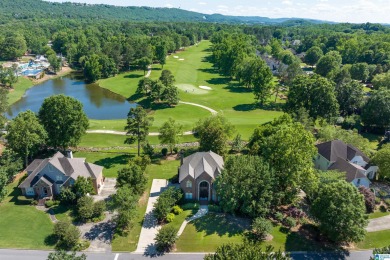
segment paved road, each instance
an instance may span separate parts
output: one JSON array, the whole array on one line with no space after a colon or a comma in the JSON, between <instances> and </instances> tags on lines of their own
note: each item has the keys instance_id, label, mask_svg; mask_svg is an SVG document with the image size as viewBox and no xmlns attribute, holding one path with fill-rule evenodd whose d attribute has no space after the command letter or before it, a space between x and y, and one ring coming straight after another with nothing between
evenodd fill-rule
<instances>
[{"instance_id":1,"label":"paved road","mask_svg":"<svg viewBox=\"0 0 390 260\"><path fill-rule=\"evenodd\" d=\"M368 225L367 228L366 227L367 232L372 232L384 230L389 230L390 228L390 215L382 217L373 219L370 220Z\"/></svg>"},{"instance_id":2,"label":"paved road","mask_svg":"<svg viewBox=\"0 0 390 260\"><path fill-rule=\"evenodd\" d=\"M141 254L129 253L87 253L87 260L145 260L154 258L160 260L199 260L203 259L204 255L203 253L181 253L167 254L162 256L156 257L145 256ZM357 252L352 252L348 255L341 253L340 254L334 253L313 253L301 252L292 253L291 256L294 260L336 260L340 259L351 260L368 260L372 253L372 251L355 251ZM49 251L27 250L0 249L0 260L46 260L49 253Z\"/></svg>"}]
</instances>

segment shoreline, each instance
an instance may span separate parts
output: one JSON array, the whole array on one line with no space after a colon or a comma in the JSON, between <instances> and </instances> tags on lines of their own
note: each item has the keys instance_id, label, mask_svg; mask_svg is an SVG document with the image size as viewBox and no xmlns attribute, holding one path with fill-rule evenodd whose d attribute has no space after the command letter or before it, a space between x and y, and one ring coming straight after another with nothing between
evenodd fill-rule
<instances>
[{"instance_id":1,"label":"shoreline","mask_svg":"<svg viewBox=\"0 0 390 260\"><path fill-rule=\"evenodd\" d=\"M22 94L16 97L13 101L8 104L8 106L10 106L14 104L20 100L25 94L27 90L37 85L49 80L64 76L70 74L70 73L76 71L69 67L63 67L61 71L54 75L49 75L45 74L45 76L40 79L37 79L37 80L29 78L25 76L22 77L27 80L32 84L25 88ZM13 89L8 92L11 93L16 90L14 89Z\"/></svg>"}]
</instances>

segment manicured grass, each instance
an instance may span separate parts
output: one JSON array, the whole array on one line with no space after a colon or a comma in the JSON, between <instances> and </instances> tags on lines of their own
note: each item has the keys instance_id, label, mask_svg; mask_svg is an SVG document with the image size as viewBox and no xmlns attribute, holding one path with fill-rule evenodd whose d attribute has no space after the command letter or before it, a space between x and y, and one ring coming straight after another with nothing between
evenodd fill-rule
<instances>
[{"instance_id":1,"label":"manicured grass","mask_svg":"<svg viewBox=\"0 0 390 260\"><path fill-rule=\"evenodd\" d=\"M368 214L368 218L371 219L373 219L389 215L390 213L389 211L387 211L383 212L379 210L377 211L376 211L372 213Z\"/></svg>"},{"instance_id":2,"label":"manicured grass","mask_svg":"<svg viewBox=\"0 0 390 260\"><path fill-rule=\"evenodd\" d=\"M124 144L126 137L122 135L108 134L88 133L83 136L79 145L77 146L82 147L96 147L100 148L105 147L128 147L132 146L136 147L133 145Z\"/></svg>"},{"instance_id":3,"label":"manicured grass","mask_svg":"<svg viewBox=\"0 0 390 260\"><path fill-rule=\"evenodd\" d=\"M386 230L382 231L372 232L367 233L365 239L361 242L357 244L357 247L361 249L365 249L378 248L382 247L387 246L390 244L390 230Z\"/></svg>"},{"instance_id":4,"label":"manicured grass","mask_svg":"<svg viewBox=\"0 0 390 260\"><path fill-rule=\"evenodd\" d=\"M164 68L172 71L176 79L176 83L179 87L180 99L183 101L201 104L211 108L226 116L241 134L244 139L248 139L257 125L271 120L282 114L273 108L267 109L260 109L254 106L254 96L251 91L241 86L236 82L232 82L227 78L218 74L213 68L211 63L207 60L211 53L209 48L212 44L208 41L203 41L198 45L187 48L185 51L174 54L185 60L174 59L172 55L168 57L167 62ZM170 117L174 118L183 125L185 130L190 130L199 119L211 115L208 111L203 109L187 105L181 104L174 108L158 109L150 113L155 116L155 121L151 131L156 131L158 127ZM130 72L132 73L121 74L116 77L99 81L100 86L135 100L138 98L134 96L136 90L138 81L142 78L142 72ZM119 129L118 121L111 123L103 122L105 129ZM153 69L151 76L152 79L156 79L161 75L161 70ZM90 125L92 129L98 129L100 123L94 122ZM198 86L208 86L213 90L202 90ZM276 105L280 106L280 100L278 100ZM270 98L272 104L275 97Z\"/></svg>"},{"instance_id":5,"label":"manicured grass","mask_svg":"<svg viewBox=\"0 0 390 260\"><path fill-rule=\"evenodd\" d=\"M241 243L243 239L243 234L249 223L245 225L237 221L233 221L221 215L210 213L205 216L188 223L184 231L177 241L176 246L178 252L214 252L218 246L228 243Z\"/></svg>"},{"instance_id":6,"label":"manicured grass","mask_svg":"<svg viewBox=\"0 0 390 260\"><path fill-rule=\"evenodd\" d=\"M36 209L35 207L30 205L30 200L26 200L24 197L20 196L20 189L16 187L18 183L17 180L9 186L10 193L0 205L0 247L3 248L39 249L52 249L54 245L46 244L45 239L52 234L53 229L53 225L49 218L49 216L45 213Z\"/></svg>"},{"instance_id":7,"label":"manicured grass","mask_svg":"<svg viewBox=\"0 0 390 260\"><path fill-rule=\"evenodd\" d=\"M99 120L89 119L89 129L92 130L112 130L124 132L125 131L124 128L126 124L126 119L108 120Z\"/></svg>"},{"instance_id":8,"label":"manicured grass","mask_svg":"<svg viewBox=\"0 0 390 260\"><path fill-rule=\"evenodd\" d=\"M118 170L122 168L127 165L130 159L134 155L124 152L83 152L79 151L74 153L74 156L77 157L86 158L87 162L93 163L104 167L103 174L106 177L116 177Z\"/></svg>"},{"instance_id":9,"label":"manicured grass","mask_svg":"<svg viewBox=\"0 0 390 260\"><path fill-rule=\"evenodd\" d=\"M112 242L112 251L134 251L137 247L139 236L141 231L142 225L143 220L146 209L147 201L149 197L150 190L153 179L169 179L173 177L177 174L177 168L179 165L179 161L177 160L175 161L163 161L159 164L153 164L148 166L146 170L146 174L148 177L148 183L146 191L147 195L145 194L141 199L137 208L136 218L134 222L133 226L129 232L126 236L120 236L116 233Z\"/></svg>"},{"instance_id":10,"label":"manicured grass","mask_svg":"<svg viewBox=\"0 0 390 260\"><path fill-rule=\"evenodd\" d=\"M192 209L190 210L185 210L181 213L179 215L175 215L175 216L174 220L170 223L169 223L165 225L170 226L172 227L178 231L180 228L185 219L195 214L196 214L197 210Z\"/></svg>"},{"instance_id":11,"label":"manicured grass","mask_svg":"<svg viewBox=\"0 0 390 260\"><path fill-rule=\"evenodd\" d=\"M12 104L19 100L24 94L26 91L26 90L30 88L34 85L32 81L28 79L23 77L19 77L18 82L14 85L14 89L9 93L8 98L8 104Z\"/></svg>"},{"instance_id":12,"label":"manicured grass","mask_svg":"<svg viewBox=\"0 0 390 260\"><path fill-rule=\"evenodd\" d=\"M50 208L52 209L54 213L56 218L60 221L66 221L70 222L74 220L73 219L71 215L72 213L72 208L68 206L61 205L57 205Z\"/></svg>"}]
</instances>

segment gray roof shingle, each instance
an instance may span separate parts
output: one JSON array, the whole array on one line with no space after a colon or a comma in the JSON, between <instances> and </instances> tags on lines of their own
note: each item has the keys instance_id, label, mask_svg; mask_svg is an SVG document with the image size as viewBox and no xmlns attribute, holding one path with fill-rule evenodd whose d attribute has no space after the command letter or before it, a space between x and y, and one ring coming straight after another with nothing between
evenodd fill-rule
<instances>
[{"instance_id":1,"label":"gray roof shingle","mask_svg":"<svg viewBox=\"0 0 390 260\"><path fill-rule=\"evenodd\" d=\"M364 174L359 171L359 170L363 170L365 169L357 165L350 163L345 160L341 158L338 158L336 161L329 166L328 170L335 170L346 173L346 181L351 182L355 179L358 178L367 178Z\"/></svg>"},{"instance_id":2,"label":"gray roof shingle","mask_svg":"<svg viewBox=\"0 0 390 260\"><path fill-rule=\"evenodd\" d=\"M362 152L357 148L349 144L347 144L340 140L333 140L327 142L321 143L316 145L319 154L326 158L328 161L332 162L336 162L338 158L341 158L345 160L351 160L356 156L362 156L364 160L364 161L369 162L369 158Z\"/></svg>"}]
</instances>

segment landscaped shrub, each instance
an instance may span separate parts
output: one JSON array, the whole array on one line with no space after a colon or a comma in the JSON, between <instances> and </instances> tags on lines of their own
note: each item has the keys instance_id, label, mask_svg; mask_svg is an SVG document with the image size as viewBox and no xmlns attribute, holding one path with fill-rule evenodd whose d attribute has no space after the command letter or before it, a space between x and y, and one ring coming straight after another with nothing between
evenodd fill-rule
<instances>
[{"instance_id":1,"label":"landscaped shrub","mask_svg":"<svg viewBox=\"0 0 390 260\"><path fill-rule=\"evenodd\" d=\"M45 207L48 208L52 207L54 205L54 201L52 200L46 200L45 203Z\"/></svg>"},{"instance_id":2,"label":"landscaped shrub","mask_svg":"<svg viewBox=\"0 0 390 260\"><path fill-rule=\"evenodd\" d=\"M390 199L385 199L384 202L387 206L390 206Z\"/></svg>"},{"instance_id":3,"label":"landscaped shrub","mask_svg":"<svg viewBox=\"0 0 390 260\"><path fill-rule=\"evenodd\" d=\"M359 191L364 197L365 204L366 208L366 212L369 213L373 212L375 208L375 200L376 198L374 194L370 189L363 186L360 186L359 189Z\"/></svg>"},{"instance_id":4,"label":"landscaped shrub","mask_svg":"<svg viewBox=\"0 0 390 260\"><path fill-rule=\"evenodd\" d=\"M34 206L38 205L38 201L36 200L32 200L31 203L32 206Z\"/></svg>"},{"instance_id":5,"label":"landscaped shrub","mask_svg":"<svg viewBox=\"0 0 390 260\"><path fill-rule=\"evenodd\" d=\"M142 195L145 190L147 182L147 178L144 174L144 172L141 168L141 167L133 163L123 168L118 171L117 181L116 184L116 188L127 186L133 190L137 195Z\"/></svg>"},{"instance_id":6,"label":"landscaped shrub","mask_svg":"<svg viewBox=\"0 0 390 260\"><path fill-rule=\"evenodd\" d=\"M155 238L156 244L156 249L160 252L169 252L172 248L172 247L175 243L178 237L177 236L177 231L174 227L170 226L163 226L159 231Z\"/></svg>"},{"instance_id":7,"label":"landscaped shrub","mask_svg":"<svg viewBox=\"0 0 390 260\"><path fill-rule=\"evenodd\" d=\"M167 156L168 152L168 149L166 148L162 148L161 153L163 156Z\"/></svg>"},{"instance_id":8,"label":"landscaped shrub","mask_svg":"<svg viewBox=\"0 0 390 260\"><path fill-rule=\"evenodd\" d=\"M93 218L94 214L94 207L93 198L89 196L85 196L78 199L77 204L77 214L79 218L83 221L85 221Z\"/></svg>"},{"instance_id":9,"label":"landscaped shrub","mask_svg":"<svg viewBox=\"0 0 390 260\"><path fill-rule=\"evenodd\" d=\"M287 227L291 229L292 228L296 226L296 221L295 219L291 217L287 217L284 221L284 223Z\"/></svg>"},{"instance_id":10,"label":"landscaped shrub","mask_svg":"<svg viewBox=\"0 0 390 260\"><path fill-rule=\"evenodd\" d=\"M154 154L154 148L148 143L150 142L146 142L142 147L143 151L144 154L150 156L148 157L152 158Z\"/></svg>"},{"instance_id":11,"label":"landscaped shrub","mask_svg":"<svg viewBox=\"0 0 390 260\"><path fill-rule=\"evenodd\" d=\"M387 209L386 208L384 205L381 205L379 209L381 212L386 212Z\"/></svg>"},{"instance_id":12,"label":"landscaped shrub","mask_svg":"<svg viewBox=\"0 0 390 260\"><path fill-rule=\"evenodd\" d=\"M72 190L71 188L67 187L63 187L59 195L59 201L63 204L67 205L74 204L76 201L76 195Z\"/></svg>"},{"instance_id":13,"label":"landscaped shrub","mask_svg":"<svg viewBox=\"0 0 390 260\"><path fill-rule=\"evenodd\" d=\"M173 151L176 155L178 152L179 148L175 146L173 149Z\"/></svg>"},{"instance_id":14,"label":"landscaped shrub","mask_svg":"<svg viewBox=\"0 0 390 260\"><path fill-rule=\"evenodd\" d=\"M281 223L283 221L284 217L284 215L280 212L276 212L274 216L276 218L274 219Z\"/></svg>"},{"instance_id":15,"label":"landscaped shrub","mask_svg":"<svg viewBox=\"0 0 390 260\"><path fill-rule=\"evenodd\" d=\"M182 205L181 208L184 210L192 210L190 209L198 210L199 208L199 204L195 202L189 202L187 203Z\"/></svg>"},{"instance_id":16,"label":"landscaped shrub","mask_svg":"<svg viewBox=\"0 0 390 260\"><path fill-rule=\"evenodd\" d=\"M161 193L157 201L154 205L154 214L157 219L161 222L161 221L165 220L166 216L172 211L172 207L181 199L182 195L182 191L179 189L172 187L170 187Z\"/></svg>"},{"instance_id":17,"label":"landscaped shrub","mask_svg":"<svg viewBox=\"0 0 390 260\"><path fill-rule=\"evenodd\" d=\"M76 251L82 251L88 249L90 245L90 241L88 240L82 239L84 240L80 240L77 244L74 249Z\"/></svg>"},{"instance_id":18,"label":"landscaped shrub","mask_svg":"<svg viewBox=\"0 0 390 260\"><path fill-rule=\"evenodd\" d=\"M375 204L379 205L381 203L381 199L379 197L375 197Z\"/></svg>"},{"instance_id":19,"label":"landscaped shrub","mask_svg":"<svg viewBox=\"0 0 390 260\"><path fill-rule=\"evenodd\" d=\"M259 217L254 219L251 228L252 228L252 232L258 240L262 240L265 239L266 235L271 231L272 227L272 225L270 221L266 219Z\"/></svg>"},{"instance_id":20,"label":"landscaped shrub","mask_svg":"<svg viewBox=\"0 0 390 260\"><path fill-rule=\"evenodd\" d=\"M384 198L389 194L385 191L381 190L378 192L379 197Z\"/></svg>"},{"instance_id":21,"label":"landscaped shrub","mask_svg":"<svg viewBox=\"0 0 390 260\"><path fill-rule=\"evenodd\" d=\"M184 210L177 205L175 205L174 207L173 205L172 212L176 215L178 215L182 213L183 211Z\"/></svg>"},{"instance_id":22,"label":"landscaped shrub","mask_svg":"<svg viewBox=\"0 0 390 260\"><path fill-rule=\"evenodd\" d=\"M104 216L104 212L106 209L106 205L105 201L98 201L94 203L93 208L93 218L100 219Z\"/></svg>"},{"instance_id":23,"label":"landscaped shrub","mask_svg":"<svg viewBox=\"0 0 390 260\"><path fill-rule=\"evenodd\" d=\"M220 206L216 205L209 205L208 208L209 212L221 213L222 212L222 208Z\"/></svg>"},{"instance_id":24,"label":"landscaped shrub","mask_svg":"<svg viewBox=\"0 0 390 260\"><path fill-rule=\"evenodd\" d=\"M172 213L168 213L166 217L165 218L168 223L172 222L174 220L175 216L176 215Z\"/></svg>"},{"instance_id":25,"label":"landscaped shrub","mask_svg":"<svg viewBox=\"0 0 390 260\"><path fill-rule=\"evenodd\" d=\"M79 240L80 234L80 232L78 228L69 222L59 221L54 225L54 229L53 231L54 235L57 239L57 247L63 249L69 250L74 248L77 244Z\"/></svg>"},{"instance_id":26,"label":"landscaped shrub","mask_svg":"<svg viewBox=\"0 0 390 260\"><path fill-rule=\"evenodd\" d=\"M149 156L147 155L143 155L145 156L137 156L133 158L130 162L131 163L133 163L139 166L144 172L146 168L150 163L151 165L151 160Z\"/></svg>"}]
</instances>

